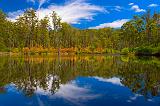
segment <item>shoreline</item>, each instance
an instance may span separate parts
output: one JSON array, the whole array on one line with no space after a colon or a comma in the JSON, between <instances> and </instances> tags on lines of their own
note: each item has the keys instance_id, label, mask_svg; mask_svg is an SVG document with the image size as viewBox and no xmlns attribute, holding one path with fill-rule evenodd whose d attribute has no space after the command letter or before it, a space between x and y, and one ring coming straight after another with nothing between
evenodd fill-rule
<instances>
[{"instance_id":1,"label":"shoreline","mask_svg":"<svg viewBox=\"0 0 160 106\"><path fill-rule=\"evenodd\" d=\"M72 52L74 53L70 53L64 52L66 53L60 53L60 56L59 54L55 52L51 53L39 53L41 54L37 53L33 54L29 53L22 53L18 52L20 53L8 52L0 52L0 56L52 56L57 57L61 56L59 57L63 56L61 57L66 56L89 56L87 55L92 56L126 56L133 57L131 56L140 57L160 57L159 53L158 55L151 54L147 54L147 55L144 53L139 54L131 53L126 54L120 53L78 53Z\"/></svg>"},{"instance_id":2,"label":"shoreline","mask_svg":"<svg viewBox=\"0 0 160 106\"><path fill-rule=\"evenodd\" d=\"M42 56L53 55L57 56L59 54L55 52L53 53L33 53L35 54L27 53L22 53L18 52L20 53L8 52L0 52L0 55L12 55L10 56L15 55L22 55L26 56L24 55L29 56L35 56L33 55L38 56ZM60 57L62 54L62 56L75 55L116 55L114 56L118 55L116 56L121 55L123 54L119 53L76 53L74 52L70 53L64 52L66 53L60 53Z\"/></svg>"}]
</instances>

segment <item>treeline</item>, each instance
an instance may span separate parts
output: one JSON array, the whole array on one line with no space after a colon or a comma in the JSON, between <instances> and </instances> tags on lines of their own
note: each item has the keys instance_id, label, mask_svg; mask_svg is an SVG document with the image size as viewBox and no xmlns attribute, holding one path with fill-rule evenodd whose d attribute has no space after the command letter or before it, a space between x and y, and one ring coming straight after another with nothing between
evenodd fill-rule
<instances>
[{"instance_id":1,"label":"treeline","mask_svg":"<svg viewBox=\"0 0 160 106\"><path fill-rule=\"evenodd\" d=\"M60 17L57 16L56 12L53 11L51 15L39 20L35 10L30 9L25 11L23 15L22 15L14 22L7 20L7 15L1 11L0 12L0 51L24 52L65 52L70 53L68 52L84 53L101 53L116 52L121 50L125 53L128 52L133 51L133 48L145 46L155 47L159 47L160 37L160 14L156 13L155 12L152 16L149 11L142 16L136 16L131 20L123 25L120 29L107 28L97 29L88 29L82 30L75 28L70 25L66 23L62 23Z\"/></svg>"}]
</instances>

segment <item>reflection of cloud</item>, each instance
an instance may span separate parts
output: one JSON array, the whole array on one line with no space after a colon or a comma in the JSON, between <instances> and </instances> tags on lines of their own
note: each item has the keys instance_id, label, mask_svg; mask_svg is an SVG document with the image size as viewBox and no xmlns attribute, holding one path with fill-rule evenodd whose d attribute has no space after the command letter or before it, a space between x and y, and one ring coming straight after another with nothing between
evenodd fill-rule
<instances>
[{"instance_id":1,"label":"reflection of cloud","mask_svg":"<svg viewBox=\"0 0 160 106\"><path fill-rule=\"evenodd\" d=\"M109 82L113 84L123 86L122 83L121 83L119 78L115 77L107 79L99 77L93 77L96 79L103 82Z\"/></svg>"},{"instance_id":2,"label":"reflection of cloud","mask_svg":"<svg viewBox=\"0 0 160 106\"><path fill-rule=\"evenodd\" d=\"M142 95L136 94L132 97L130 97L131 100L135 100Z\"/></svg>"},{"instance_id":3,"label":"reflection of cloud","mask_svg":"<svg viewBox=\"0 0 160 106\"><path fill-rule=\"evenodd\" d=\"M129 101L128 99L127 102L131 102L136 100L137 98L143 96L139 94L135 94L134 96L129 97Z\"/></svg>"},{"instance_id":4,"label":"reflection of cloud","mask_svg":"<svg viewBox=\"0 0 160 106\"><path fill-rule=\"evenodd\" d=\"M76 83L76 82L73 81L67 84L62 84L60 85L60 89L58 90L57 91L54 95L51 94L49 90L44 90L39 87L37 88L36 93L39 95L46 95L50 97L51 99L60 98L61 98L70 102L76 105L83 105L83 102L90 100L96 99L97 98L101 96L100 94L95 94L91 93L91 90L90 89L86 87L87 88L83 87L79 87ZM50 86L52 83L53 78L50 79L52 80L48 83L49 85L48 89L49 87L50 89Z\"/></svg>"},{"instance_id":5,"label":"reflection of cloud","mask_svg":"<svg viewBox=\"0 0 160 106\"><path fill-rule=\"evenodd\" d=\"M96 94L91 94L91 90L86 88L78 87L75 82L70 83L65 85L61 85L61 86L59 90L59 91L54 95L59 98L63 98L68 101L74 104L79 105L83 105L81 104L85 101L92 100L102 95Z\"/></svg>"},{"instance_id":6,"label":"reflection of cloud","mask_svg":"<svg viewBox=\"0 0 160 106\"><path fill-rule=\"evenodd\" d=\"M153 99L147 99L147 101L151 102L155 102L154 101Z\"/></svg>"},{"instance_id":7,"label":"reflection of cloud","mask_svg":"<svg viewBox=\"0 0 160 106\"><path fill-rule=\"evenodd\" d=\"M132 102L137 101L138 98L143 96L144 95L136 94L130 97L129 98L127 101L128 102ZM147 99L148 102L154 102L154 99Z\"/></svg>"},{"instance_id":8,"label":"reflection of cloud","mask_svg":"<svg viewBox=\"0 0 160 106\"><path fill-rule=\"evenodd\" d=\"M127 100L127 102L133 102L131 100Z\"/></svg>"}]
</instances>

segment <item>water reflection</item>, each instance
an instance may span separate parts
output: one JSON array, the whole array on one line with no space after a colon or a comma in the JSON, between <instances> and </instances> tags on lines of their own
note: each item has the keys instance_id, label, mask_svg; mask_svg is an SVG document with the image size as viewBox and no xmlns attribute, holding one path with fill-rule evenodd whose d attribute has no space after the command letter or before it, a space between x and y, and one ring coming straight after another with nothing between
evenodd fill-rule
<instances>
[{"instance_id":1,"label":"water reflection","mask_svg":"<svg viewBox=\"0 0 160 106\"><path fill-rule=\"evenodd\" d=\"M19 106L26 105L37 106L41 106L48 105L46 106L55 105L69 105L80 105L78 106L87 105L93 106L100 105L119 105L117 104L126 105L134 105L138 104L151 105L159 105L160 89L160 60L157 58L145 58L114 56L77 56L73 57L61 57L60 59L52 57L0 57L0 100L1 104L8 106L12 104ZM22 101L14 101L17 99ZM8 103L7 100L9 100L11 104ZM11 99L11 98L15 97L15 99Z\"/></svg>"}]
</instances>

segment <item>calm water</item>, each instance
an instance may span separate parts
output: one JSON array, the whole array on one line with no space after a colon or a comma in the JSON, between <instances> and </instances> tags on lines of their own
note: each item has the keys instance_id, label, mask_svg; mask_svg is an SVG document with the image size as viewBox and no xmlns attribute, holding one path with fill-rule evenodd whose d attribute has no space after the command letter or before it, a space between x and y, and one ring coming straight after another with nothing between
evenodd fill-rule
<instances>
[{"instance_id":1,"label":"calm water","mask_svg":"<svg viewBox=\"0 0 160 106\"><path fill-rule=\"evenodd\" d=\"M82 56L80 57L61 57L60 59L51 57L0 57L0 106L64 106L62 105L69 106L115 106L119 105L124 106L160 106L160 59L156 58L133 58L118 56Z\"/></svg>"}]
</instances>

